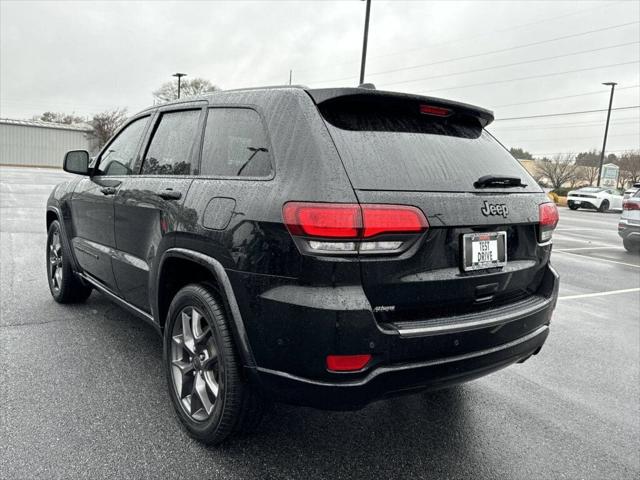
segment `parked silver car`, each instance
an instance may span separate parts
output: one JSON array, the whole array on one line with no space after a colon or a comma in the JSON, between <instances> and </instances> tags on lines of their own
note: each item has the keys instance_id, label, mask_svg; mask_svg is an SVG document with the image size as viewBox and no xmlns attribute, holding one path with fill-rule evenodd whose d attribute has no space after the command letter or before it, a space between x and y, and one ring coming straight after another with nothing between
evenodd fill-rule
<instances>
[{"instance_id":1,"label":"parked silver car","mask_svg":"<svg viewBox=\"0 0 640 480\"><path fill-rule=\"evenodd\" d=\"M622 237L624 246L627 251L636 253L640 253L640 190L637 190L632 197L625 200L623 204L623 211L618 226L618 234Z\"/></svg>"}]
</instances>

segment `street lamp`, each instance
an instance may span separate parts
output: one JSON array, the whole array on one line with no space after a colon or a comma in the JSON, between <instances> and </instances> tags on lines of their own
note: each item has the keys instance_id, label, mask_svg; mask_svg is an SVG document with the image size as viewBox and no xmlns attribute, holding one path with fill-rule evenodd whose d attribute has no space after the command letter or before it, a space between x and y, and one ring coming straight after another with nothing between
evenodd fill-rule
<instances>
[{"instance_id":1,"label":"street lamp","mask_svg":"<svg viewBox=\"0 0 640 480\"><path fill-rule=\"evenodd\" d=\"M362 55L360 75L360 84L364 84L365 69L367 48L368 36L369 22L370 14L371 0L366 0L366 8L365 21L363 42Z\"/></svg>"},{"instance_id":2,"label":"street lamp","mask_svg":"<svg viewBox=\"0 0 640 480\"><path fill-rule=\"evenodd\" d=\"M175 73L171 76L179 78L178 79L178 93L177 98L180 99L181 87L181 78L187 75L186 73Z\"/></svg>"},{"instance_id":3,"label":"street lamp","mask_svg":"<svg viewBox=\"0 0 640 480\"><path fill-rule=\"evenodd\" d=\"M610 117L615 86L618 84L615 82L606 82L602 85L611 86L610 97L609 105L604 136L603 144L600 157L598 178L597 183L598 188L601 183L602 172L607 139Z\"/></svg>"}]
</instances>

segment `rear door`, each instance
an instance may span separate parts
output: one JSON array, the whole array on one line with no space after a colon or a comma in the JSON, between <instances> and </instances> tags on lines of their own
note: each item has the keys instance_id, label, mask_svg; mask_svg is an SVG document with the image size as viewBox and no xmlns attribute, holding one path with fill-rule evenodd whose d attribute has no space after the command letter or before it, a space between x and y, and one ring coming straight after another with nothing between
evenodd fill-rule
<instances>
[{"instance_id":1,"label":"rear door","mask_svg":"<svg viewBox=\"0 0 640 480\"><path fill-rule=\"evenodd\" d=\"M127 301L146 311L150 311L149 296L149 273L153 264L162 252L173 245L175 231L192 222L196 213L182 207L195 173L196 154L199 147L204 111L201 104L189 104L161 109L156 116L144 147L139 173L123 180L115 197L115 239L117 253L113 261L113 269L120 292Z\"/></svg>"},{"instance_id":2,"label":"rear door","mask_svg":"<svg viewBox=\"0 0 640 480\"><path fill-rule=\"evenodd\" d=\"M396 255L364 255L361 248L360 261L364 290L375 309L390 319L407 319L463 313L513 301L531 295L539 285L550 249L538 244L539 204L548 201L540 188L521 165L483 128L484 120L467 106L439 104L408 97L388 98L380 95L332 99L320 104L319 108L339 152L360 203L411 205L420 208L428 219L429 229L408 250ZM517 178L523 184L515 187L513 182L481 182L485 176ZM480 261L488 257L500 261L492 264Z\"/></svg>"},{"instance_id":3,"label":"rear door","mask_svg":"<svg viewBox=\"0 0 640 480\"><path fill-rule=\"evenodd\" d=\"M71 202L74 235L72 241L75 255L82 269L115 291L116 289L112 266L112 257L115 253L114 216L114 198L124 179L131 174L135 167L138 151L150 116L145 116L133 120L119 132L115 138L104 148L96 160L97 164L94 174L79 181L74 190Z\"/></svg>"}]
</instances>

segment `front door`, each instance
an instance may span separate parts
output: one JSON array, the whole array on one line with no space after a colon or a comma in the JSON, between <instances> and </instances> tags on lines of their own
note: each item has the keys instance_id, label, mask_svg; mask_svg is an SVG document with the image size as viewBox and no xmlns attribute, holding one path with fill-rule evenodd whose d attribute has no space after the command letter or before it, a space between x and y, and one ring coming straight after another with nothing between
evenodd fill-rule
<instances>
[{"instance_id":1,"label":"front door","mask_svg":"<svg viewBox=\"0 0 640 480\"><path fill-rule=\"evenodd\" d=\"M71 202L73 229L72 243L77 260L83 271L91 275L114 291L116 287L112 266L112 258L116 247L114 225L114 198L124 178L132 172L148 118L144 117L133 121L120 131L116 137L103 149L97 160L93 175L78 182L73 194Z\"/></svg>"},{"instance_id":2,"label":"front door","mask_svg":"<svg viewBox=\"0 0 640 480\"><path fill-rule=\"evenodd\" d=\"M113 267L118 287L123 297L137 307L150 312L149 291L149 273L153 264L162 252L173 245L174 239L172 233L181 229L196 213L183 210L183 203L192 181L194 159L199 142L203 111L199 108L191 110L165 110L160 112L144 154L140 174L123 179L115 198L115 242L117 250L113 263Z\"/></svg>"}]
</instances>

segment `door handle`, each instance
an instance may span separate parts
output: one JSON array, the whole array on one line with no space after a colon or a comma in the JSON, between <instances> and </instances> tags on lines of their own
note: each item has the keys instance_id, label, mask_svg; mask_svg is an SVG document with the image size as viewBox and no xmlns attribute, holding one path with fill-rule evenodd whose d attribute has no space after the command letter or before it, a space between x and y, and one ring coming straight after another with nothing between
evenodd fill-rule
<instances>
[{"instance_id":1,"label":"door handle","mask_svg":"<svg viewBox=\"0 0 640 480\"><path fill-rule=\"evenodd\" d=\"M180 199L182 195L180 191L175 191L171 189L167 189L157 193L156 195L166 200L178 200Z\"/></svg>"},{"instance_id":2,"label":"door handle","mask_svg":"<svg viewBox=\"0 0 640 480\"><path fill-rule=\"evenodd\" d=\"M103 187L99 190L105 195L114 195L116 192L116 188L112 187Z\"/></svg>"}]
</instances>

